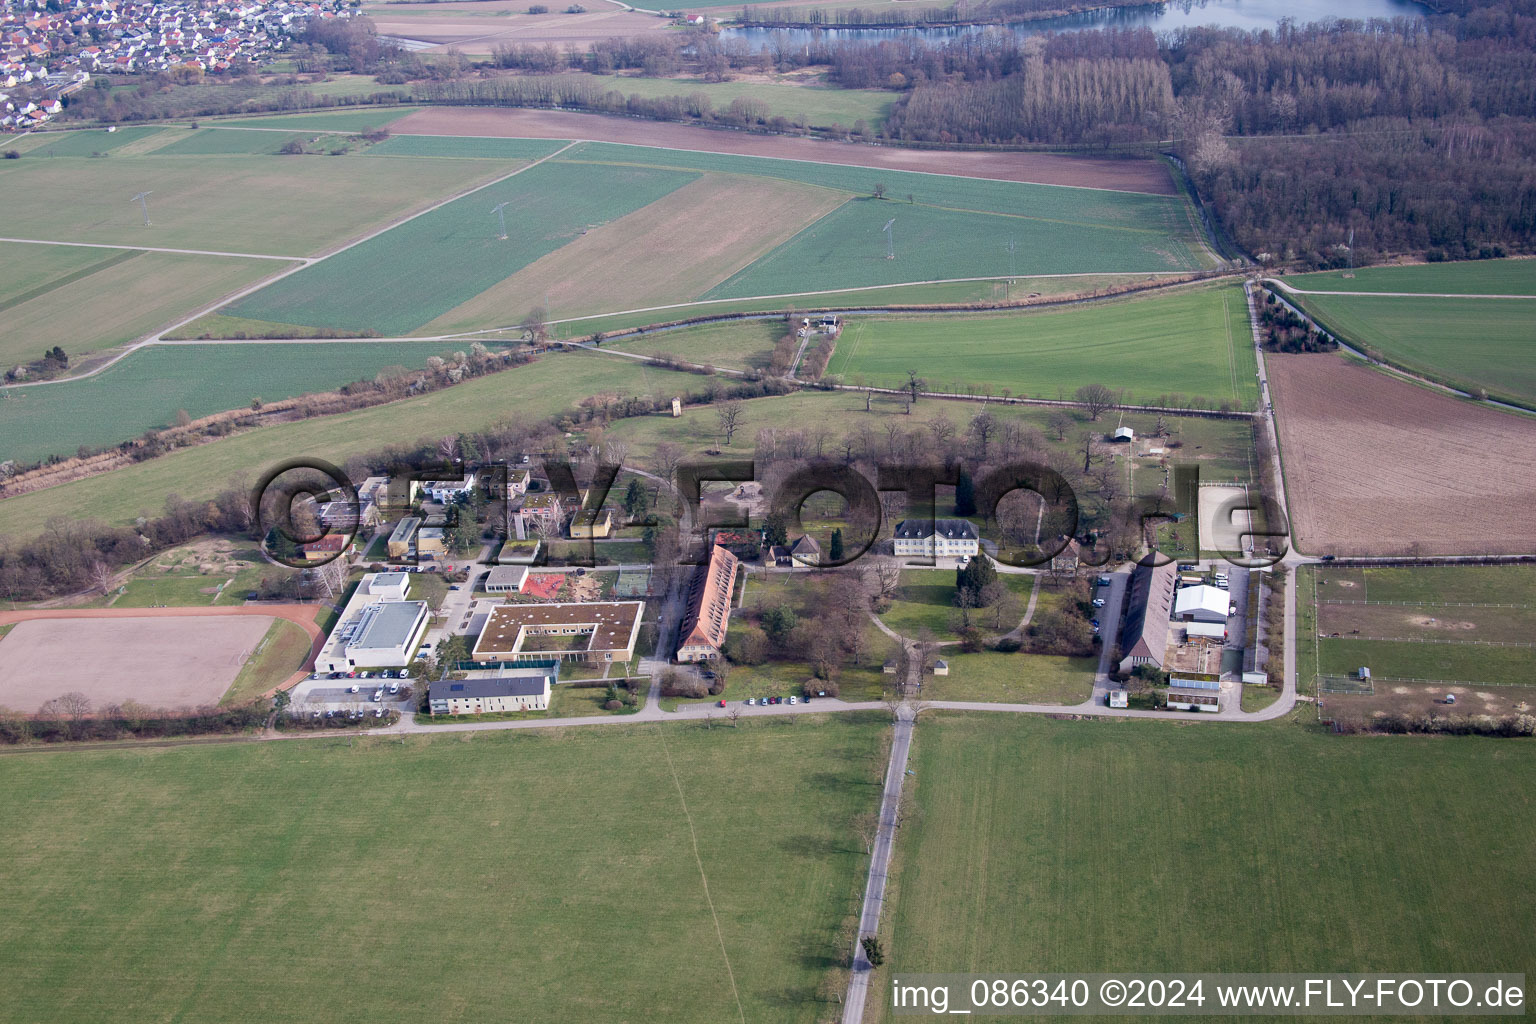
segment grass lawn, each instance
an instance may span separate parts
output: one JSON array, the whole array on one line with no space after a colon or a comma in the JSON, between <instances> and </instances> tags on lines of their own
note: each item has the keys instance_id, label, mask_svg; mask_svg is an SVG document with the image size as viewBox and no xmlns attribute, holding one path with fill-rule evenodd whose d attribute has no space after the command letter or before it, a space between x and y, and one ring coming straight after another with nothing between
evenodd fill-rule
<instances>
[{"instance_id":1,"label":"grass lawn","mask_svg":"<svg viewBox=\"0 0 1536 1024\"><path fill-rule=\"evenodd\" d=\"M767 369L775 344L786 332L785 324L777 318L702 325L622 337L603 342L603 346L648 355L667 354L695 364L740 369Z\"/></svg>"},{"instance_id":2,"label":"grass lawn","mask_svg":"<svg viewBox=\"0 0 1536 1024\"><path fill-rule=\"evenodd\" d=\"M270 115L232 119L204 121L209 124L236 125L242 127L289 128L347 133L361 133L384 127L397 120L416 112L420 108L410 107L381 108L377 109L303 113L284 115Z\"/></svg>"},{"instance_id":3,"label":"grass lawn","mask_svg":"<svg viewBox=\"0 0 1536 1024\"><path fill-rule=\"evenodd\" d=\"M1294 296L1294 301L1343 338L1392 364L1465 390L1480 386L1492 396L1536 407L1536 366L1528 356L1536 342L1536 300L1342 295Z\"/></svg>"},{"instance_id":4,"label":"grass lawn","mask_svg":"<svg viewBox=\"0 0 1536 1024\"><path fill-rule=\"evenodd\" d=\"M1536 966L1536 894L1526 882L1536 867L1536 752L1526 743L1478 739L1346 739L1294 724L1185 726L1145 721L1049 721L1027 716L928 714L918 723L893 882L894 902L883 925L890 975L943 972L1162 971L1532 971ZM1166 884L1168 864L1199 862L1199 886ZM887 985L870 988L875 1020L890 1020ZM1191 793L1188 799L1158 799L1157 793Z\"/></svg>"},{"instance_id":5,"label":"grass lawn","mask_svg":"<svg viewBox=\"0 0 1536 1024\"><path fill-rule=\"evenodd\" d=\"M277 619L250 655L231 686L220 702L224 706L244 703L277 686L302 667L311 647L310 638L298 625L282 619Z\"/></svg>"},{"instance_id":6,"label":"grass lawn","mask_svg":"<svg viewBox=\"0 0 1536 1024\"><path fill-rule=\"evenodd\" d=\"M636 705L611 712L602 706L606 701L606 688L580 688L567 685L556 685L551 691L549 709L542 711L496 712L477 715L436 715L416 714L416 722L428 725L455 723L470 721L507 721L553 719L575 717L622 716L635 714L645 706L646 694L638 693ZM571 677L573 673L562 667L561 676Z\"/></svg>"},{"instance_id":7,"label":"grass lawn","mask_svg":"<svg viewBox=\"0 0 1536 1024\"><path fill-rule=\"evenodd\" d=\"M940 656L950 664L950 674L946 677L928 675L923 678L921 697L926 700L950 700L1013 703L1080 704L1091 696L1098 657L1075 658L1058 656L986 651L972 654L940 652Z\"/></svg>"},{"instance_id":8,"label":"grass lawn","mask_svg":"<svg viewBox=\"0 0 1536 1024\"><path fill-rule=\"evenodd\" d=\"M959 610L954 604L955 586L955 571L951 569L908 569L901 572L901 585L890 608L880 616L886 626L909 638L916 638L925 629L937 640L955 639L950 623ZM1011 574L998 576L1021 600L1027 601L1036 578L1030 575ZM985 609L973 614L978 621L987 614Z\"/></svg>"},{"instance_id":9,"label":"grass lawn","mask_svg":"<svg viewBox=\"0 0 1536 1024\"><path fill-rule=\"evenodd\" d=\"M1350 593L1348 597L1372 602L1449 603L1536 604L1536 566L1524 565L1502 566L1465 566L1375 567L1363 569L1364 585L1363 593ZM1343 591L1337 590L1323 598L1344 599ZM1333 571L1325 571L1325 576L1332 579Z\"/></svg>"},{"instance_id":10,"label":"grass lawn","mask_svg":"<svg viewBox=\"0 0 1536 1024\"><path fill-rule=\"evenodd\" d=\"M726 686L722 694L700 698L664 697L659 700L663 710L672 711L683 705L714 704L723 698L729 703L741 702L750 697L760 700L770 696L802 696L804 683L814 679L814 674L808 663L789 661L773 661L755 666L731 665L727 675ZM839 691L838 699L850 702L880 700L895 683L897 677L884 675L881 666L886 652L877 657L867 657L863 666L842 668L836 680Z\"/></svg>"},{"instance_id":11,"label":"grass lawn","mask_svg":"<svg viewBox=\"0 0 1536 1024\"><path fill-rule=\"evenodd\" d=\"M641 541L592 541L590 545L582 540L550 541L545 545L548 558L572 561L590 556L596 564L607 564L611 565L648 563L651 557L648 548Z\"/></svg>"},{"instance_id":12,"label":"grass lawn","mask_svg":"<svg viewBox=\"0 0 1536 1024\"><path fill-rule=\"evenodd\" d=\"M1532 674L1533 649L1529 647L1502 647L1455 643L1400 642L1332 637L1318 640L1321 672L1332 675L1349 675L1362 666L1368 666L1376 679L1416 679L1495 684L1536 682Z\"/></svg>"},{"instance_id":13,"label":"grass lawn","mask_svg":"<svg viewBox=\"0 0 1536 1024\"><path fill-rule=\"evenodd\" d=\"M1234 285L1199 287L1078 307L970 316L851 317L828 370L850 382L897 388L907 380L907 369L920 365L932 388L951 390L956 382L1000 393L1005 386L1016 395L1056 399L1086 384L1100 383L1125 392L1129 403L1163 405L1171 394L1194 396L1249 409L1257 402L1256 365L1242 292Z\"/></svg>"},{"instance_id":14,"label":"grass lawn","mask_svg":"<svg viewBox=\"0 0 1536 1024\"><path fill-rule=\"evenodd\" d=\"M0 363L9 366L36 358L46 349L61 345L72 359L93 351L133 341L217 301L223 297L293 265L275 261L128 251L115 258L101 259L104 250L76 250L95 254L99 262L93 273L64 275L47 286L34 289L30 299L5 305L7 330L0 342ZM54 247L17 245L4 262ZM73 450L73 445L49 451Z\"/></svg>"},{"instance_id":15,"label":"grass lawn","mask_svg":"<svg viewBox=\"0 0 1536 1024\"><path fill-rule=\"evenodd\" d=\"M1267 685L1243 685L1241 692L1241 710L1245 712L1256 712L1271 706L1280 696L1279 688Z\"/></svg>"},{"instance_id":16,"label":"grass lawn","mask_svg":"<svg viewBox=\"0 0 1536 1024\"><path fill-rule=\"evenodd\" d=\"M1466 294L1536 295L1536 259L1499 259L1431 264L1373 267L1355 270L1355 278L1345 278L1341 270L1286 276L1283 281L1295 288L1306 291L1339 291Z\"/></svg>"},{"instance_id":17,"label":"grass lawn","mask_svg":"<svg viewBox=\"0 0 1536 1024\"><path fill-rule=\"evenodd\" d=\"M251 1017L277 1022L346 1016L389 1023L460 1019L485 1006L512 1020L820 1021L836 1015L867 859L850 822L878 805L888 715L797 716L710 730L696 725L614 725L595 728L85 751L0 759L8 800L0 857L34 882L0 929L10 1013L28 1021Z\"/></svg>"},{"instance_id":18,"label":"grass lawn","mask_svg":"<svg viewBox=\"0 0 1536 1024\"><path fill-rule=\"evenodd\" d=\"M110 603L113 608L141 608L159 606L189 606L212 605L216 596L215 592L226 577L215 575L147 575L137 576L127 584L124 593Z\"/></svg>"},{"instance_id":19,"label":"grass lawn","mask_svg":"<svg viewBox=\"0 0 1536 1024\"><path fill-rule=\"evenodd\" d=\"M48 158L40 153L0 162L0 219L11 237L288 256L311 255L393 222L411 212L514 169L503 161L475 160L394 161L327 157L118 155L106 160L86 157ZM148 202L152 226L145 228L139 206L125 199L144 190L154 192ZM54 201L37 204L31 196L48 193Z\"/></svg>"}]
</instances>

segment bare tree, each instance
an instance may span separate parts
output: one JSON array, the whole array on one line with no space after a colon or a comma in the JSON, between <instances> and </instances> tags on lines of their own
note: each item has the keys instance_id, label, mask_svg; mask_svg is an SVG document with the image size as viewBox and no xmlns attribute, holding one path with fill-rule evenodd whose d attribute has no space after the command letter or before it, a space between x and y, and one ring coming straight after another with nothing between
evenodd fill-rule
<instances>
[{"instance_id":1,"label":"bare tree","mask_svg":"<svg viewBox=\"0 0 1536 1024\"><path fill-rule=\"evenodd\" d=\"M717 411L717 422L723 438L723 447L729 447L739 426L743 410L740 402L732 401L720 406Z\"/></svg>"},{"instance_id":2,"label":"bare tree","mask_svg":"<svg viewBox=\"0 0 1536 1024\"><path fill-rule=\"evenodd\" d=\"M908 380L902 389L909 393L911 402L915 404L921 392L928 388L928 381L918 375L916 370L908 370Z\"/></svg>"},{"instance_id":3,"label":"bare tree","mask_svg":"<svg viewBox=\"0 0 1536 1024\"><path fill-rule=\"evenodd\" d=\"M730 705L727 711L727 716L733 728L736 727L738 720L742 713L740 702Z\"/></svg>"},{"instance_id":4,"label":"bare tree","mask_svg":"<svg viewBox=\"0 0 1536 1024\"><path fill-rule=\"evenodd\" d=\"M1116 407L1117 399L1114 391L1102 384L1089 384L1079 388L1075 393L1075 397L1078 402L1085 406L1089 414L1090 420L1097 421L1101 414Z\"/></svg>"},{"instance_id":5,"label":"bare tree","mask_svg":"<svg viewBox=\"0 0 1536 1024\"><path fill-rule=\"evenodd\" d=\"M672 442L661 442L656 445L652 454L652 461L658 475L666 481L669 487L675 486L674 476L676 469L684 454L682 446Z\"/></svg>"},{"instance_id":6,"label":"bare tree","mask_svg":"<svg viewBox=\"0 0 1536 1024\"><path fill-rule=\"evenodd\" d=\"M1064 440L1065 433L1073 427L1074 419L1070 414L1063 410L1055 410L1048 416L1047 425L1058 441Z\"/></svg>"},{"instance_id":7,"label":"bare tree","mask_svg":"<svg viewBox=\"0 0 1536 1024\"><path fill-rule=\"evenodd\" d=\"M991 412L984 411L971 419L969 431L976 445L979 459L985 461L988 455L991 439L998 429L998 422Z\"/></svg>"},{"instance_id":8,"label":"bare tree","mask_svg":"<svg viewBox=\"0 0 1536 1024\"><path fill-rule=\"evenodd\" d=\"M438 447L439 452L447 461L454 461L457 457L459 449L459 442L457 436L444 436L439 440Z\"/></svg>"},{"instance_id":9,"label":"bare tree","mask_svg":"<svg viewBox=\"0 0 1536 1024\"><path fill-rule=\"evenodd\" d=\"M1094 444L1095 439L1092 432L1084 432L1079 439L1079 444L1083 459L1082 471L1086 473L1090 470L1095 461Z\"/></svg>"},{"instance_id":10,"label":"bare tree","mask_svg":"<svg viewBox=\"0 0 1536 1024\"><path fill-rule=\"evenodd\" d=\"M109 593L113 586L115 574L108 564L99 559L93 562L89 571L89 575L93 588L100 591L103 596Z\"/></svg>"},{"instance_id":11,"label":"bare tree","mask_svg":"<svg viewBox=\"0 0 1536 1024\"><path fill-rule=\"evenodd\" d=\"M72 691L58 697L58 703L61 710L71 720L71 731L78 733L81 722L91 714L92 702L84 693L77 691Z\"/></svg>"},{"instance_id":12,"label":"bare tree","mask_svg":"<svg viewBox=\"0 0 1536 1024\"><path fill-rule=\"evenodd\" d=\"M604 447L608 463L622 467L627 464L630 452L630 443L624 440L610 437L605 440Z\"/></svg>"},{"instance_id":13,"label":"bare tree","mask_svg":"<svg viewBox=\"0 0 1536 1024\"><path fill-rule=\"evenodd\" d=\"M541 342L547 339L548 324L546 310L542 307L534 307L525 316L520 323L520 327L530 341Z\"/></svg>"},{"instance_id":14,"label":"bare tree","mask_svg":"<svg viewBox=\"0 0 1536 1024\"><path fill-rule=\"evenodd\" d=\"M956 426L944 414L940 413L926 421L926 425L932 437L934 446L937 452L942 454L956 432Z\"/></svg>"},{"instance_id":15,"label":"bare tree","mask_svg":"<svg viewBox=\"0 0 1536 1024\"><path fill-rule=\"evenodd\" d=\"M854 818L853 827L855 834L864 847L866 854L872 854L876 842L879 834L879 823L877 815L873 812L862 812Z\"/></svg>"},{"instance_id":16,"label":"bare tree","mask_svg":"<svg viewBox=\"0 0 1536 1024\"><path fill-rule=\"evenodd\" d=\"M900 562L896 558L876 557L861 560L860 565L865 585L874 598L881 601L890 600L900 586L901 576Z\"/></svg>"}]
</instances>

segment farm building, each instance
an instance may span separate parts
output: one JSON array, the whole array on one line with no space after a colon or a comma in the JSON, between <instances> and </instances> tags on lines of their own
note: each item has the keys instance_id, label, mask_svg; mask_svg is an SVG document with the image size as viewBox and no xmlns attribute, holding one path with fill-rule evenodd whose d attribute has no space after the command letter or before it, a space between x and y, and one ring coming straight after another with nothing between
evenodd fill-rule
<instances>
[{"instance_id":1,"label":"farm building","mask_svg":"<svg viewBox=\"0 0 1536 1024\"><path fill-rule=\"evenodd\" d=\"M443 679L431 683L429 698L431 713L435 715L482 714L504 712L548 710L552 685L556 680L556 667L542 668L510 669L495 677L457 680Z\"/></svg>"},{"instance_id":2,"label":"farm building","mask_svg":"<svg viewBox=\"0 0 1536 1024\"><path fill-rule=\"evenodd\" d=\"M494 594L517 593L521 591L528 574L527 566L515 565L517 566L498 566L490 570L485 579L484 588L487 593Z\"/></svg>"},{"instance_id":3,"label":"farm building","mask_svg":"<svg viewBox=\"0 0 1536 1024\"><path fill-rule=\"evenodd\" d=\"M1225 622L1207 622L1191 621L1183 624L1183 630L1186 640L1200 640L1224 641L1228 634Z\"/></svg>"},{"instance_id":4,"label":"farm building","mask_svg":"<svg viewBox=\"0 0 1536 1024\"><path fill-rule=\"evenodd\" d=\"M1169 708L1180 710L1216 712L1220 710L1220 698L1221 684L1216 680L1174 676L1170 678L1166 699Z\"/></svg>"},{"instance_id":5,"label":"farm building","mask_svg":"<svg viewBox=\"0 0 1536 1024\"><path fill-rule=\"evenodd\" d=\"M569 529L571 537L577 539L595 539L606 538L611 535L613 526L613 515L610 509L586 510L578 512L572 518Z\"/></svg>"},{"instance_id":6,"label":"farm building","mask_svg":"<svg viewBox=\"0 0 1536 1024\"><path fill-rule=\"evenodd\" d=\"M894 553L897 557L955 557L974 556L979 553L979 535L973 523L963 519L938 519L931 522L913 519L900 522L896 525L893 539Z\"/></svg>"},{"instance_id":7,"label":"farm building","mask_svg":"<svg viewBox=\"0 0 1536 1024\"><path fill-rule=\"evenodd\" d=\"M1173 562L1158 566L1138 564L1132 573L1124 625L1120 637L1122 656L1119 669L1125 673L1140 665L1149 664L1162 668L1167 646L1176 572Z\"/></svg>"},{"instance_id":8,"label":"farm building","mask_svg":"<svg viewBox=\"0 0 1536 1024\"><path fill-rule=\"evenodd\" d=\"M393 580L404 573L366 574L344 609L315 662L316 672L330 672L405 667L425 633L429 621L426 602L403 600L405 590Z\"/></svg>"},{"instance_id":9,"label":"farm building","mask_svg":"<svg viewBox=\"0 0 1536 1024\"><path fill-rule=\"evenodd\" d=\"M1227 621L1230 596L1228 592L1212 586L1202 584L1183 588L1177 591L1175 606L1175 616L1183 621L1213 623Z\"/></svg>"},{"instance_id":10,"label":"farm building","mask_svg":"<svg viewBox=\"0 0 1536 1024\"><path fill-rule=\"evenodd\" d=\"M1113 442L1130 442L1134 440L1134 429L1122 426L1115 429L1111 438Z\"/></svg>"},{"instance_id":11,"label":"farm building","mask_svg":"<svg viewBox=\"0 0 1536 1024\"><path fill-rule=\"evenodd\" d=\"M388 556L392 559L403 559L409 556L414 547L415 534L420 527L420 520L415 517L405 517L393 529L387 542Z\"/></svg>"},{"instance_id":12,"label":"farm building","mask_svg":"<svg viewBox=\"0 0 1536 1024\"><path fill-rule=\"evenodd\" d=\"M627 661L632 657L642 618L644 603L637 601L536 604L505 604L492 609L473 651L474 661L495 664L513 664L552 660L593 661Z\"/></svg>"},{"instance_id":13,"label":"farm building","mask_svg":"<svg viewBox=\"0 0 1536 1024\"><path fill-rule=\"evenodd\" d=\"M710 548L710 561L696 572L690 588L677 654L678 662L694 662L719 659L728 627L739 559L723 546L715 545Z\"/></svg>"}]
</instances>

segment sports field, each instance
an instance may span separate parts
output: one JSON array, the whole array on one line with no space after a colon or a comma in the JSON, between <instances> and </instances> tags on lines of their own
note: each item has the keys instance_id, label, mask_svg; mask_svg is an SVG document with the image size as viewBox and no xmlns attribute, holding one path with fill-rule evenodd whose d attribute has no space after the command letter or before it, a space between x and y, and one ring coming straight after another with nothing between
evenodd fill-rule
<instances>
[{"instance_id":1,"label":"sports field","mask_svg":"<svg viewBox=\"0 0 1536 1024\"><path fill-rule=\"evenodd\" d=\"M128 617L36 619L19 622L0 644L0 707L33 714L46 702L70 692L84 693L96 707L133 700L152 708L193 707L217 703L275 620L263 616Z\"/></svg>"},{"instance_id":2,"label":"sports field","mask_svg":"<svg viewBox=\"0 0 1536 1024\"><path fill-rule=\"evenodd\" d=\"M10 245L0 259L0 273L37 255L47 261L52 250L72 249L66 265L84 255L95 262L34 285L21 301L0 302L6 328L0 336L0 363L7 367L38 358L44 350L61 345L73 361L90 352L136 340L232 293L294 265L286 262L125 250L89 249L61 246ZM7 411L0 409L0 422Z\"/></svg>"},{"instance_id":3,"label":"sports field","mask_svg":"<svg viewBox=\"0 0 1536 1024\"><path fill-rule=\"evenodd\" d=\"M1390 688L1394 681L1434 681L1496 685L1523 685L1535 682L1529 668L1536 659L1536 568L1522 565L1345 569L1317 568L1315 590L1306 587L1301 596L1316 603L1316 661L1299 665L1305 674L1349 676L1362 666L1369 667L1379 686Z\"/></svg>"},{"instance_id":4,"label":"sports field","mask_svg":"<svg viewBox=\"0 0 1536 1024\"><path fill-rule=\"evenodd\" d=\"M1058 722L1025 716L929 714L918 722L892 884L896 898L883 924L890 976L925 972L1426 971L1461 970L1531 972L1536 968L1536 895L1524 881L1536 868L1536 822L1528 796L1536 779L1536 750L1517 741L1467 739L1352 739L1296 725L1184 727L1157 722ZM887 984L869 989L876 1020L890 1021Z\"/></svg>"},{"instance_id":5,"label":"sports field","mask_svg":"<svg viewBox=\"0 0 1536 1024\"><path fill-rule=\"evenodd\" d=\"M1296 295L1293 300L1345 340L1394 365L1465 390L1475 387L1525 406L1536 406L1536 361L1530 357L1536 346L1536 298L1513 299L1338 295Z\"/></svg>"},{"instance_id":6,"label":"sports field","mask_svg":"<svg viewBox=\"0 0 1536 1024\"><path fill-rule=\"evenodd\" d=\"M851 822L877 806L888 717L836 715L719 725L603 726L569 729L80 752L0 759L9 804L0 857L33 881L0 930L9 1014L34 1022L128 1019L307 1021L355 1017L383 1024L480 1018L532 1021L818 1022L836 1015L867 859Z\"/></svg>"},{"instance_id":7,"label":"sports field","mask_svg":"<svg viewBox=\"0 0 1536 1024\"><path fill-rule=\"evenodd\" d=\"M36 460L51 454L71 455L81 446L105 446L141 435L145 430L172 426L180 409L194 418L248 406L255 397L270 402L373 378L389 367L421 368L431 355L447 355L466 346L461 343L403 343L347 342L285 345L251 342L237 344L153 346L139 349L94 376L12 391L9 399L0 402L0 459Z\"/></svg>"},{"instance_id":8,"label":"sports field","mask_svg":"<svg viewBox=\"0 0 1536 1024\"><path fill-rule=\"evenodd\" d=\"M87 154L49 158L42 154L68 143L70 153L86 143L63 140L16 160L0 161L0 221L8 237L285 256L312 256L461 191L515 170L517 164L488 160L399 160L261 155L173 155L162 150L140 156L119 152L107 159L93 159ZM150 227L143 226L140 205L129 200L140 191L149 191ZM165 139L197 138L182 131ZM50 202L35 202L38 194L48 194Z\"/></svg>"},{"instance_id":9,"label":"sports field","mask_svg":"<svg viewBox=\"0 0 1536 1024\"><path fill-rule=\"evenodd\" d=\"M935 388L949 388L953 382L990 387L995 395L1007 386L1015 395L1055 399L1086 384L1101 383L1124 393L1132 404L1162 404L1174 393L1250 409L1257 401L1256 364L1242 291L1231 285L1208 286L1081 306L1016 313L950 316L851 316L828 370L850 382L897 388L906 381L908 369L919 368Z\"/></svg>"}]
</instances>

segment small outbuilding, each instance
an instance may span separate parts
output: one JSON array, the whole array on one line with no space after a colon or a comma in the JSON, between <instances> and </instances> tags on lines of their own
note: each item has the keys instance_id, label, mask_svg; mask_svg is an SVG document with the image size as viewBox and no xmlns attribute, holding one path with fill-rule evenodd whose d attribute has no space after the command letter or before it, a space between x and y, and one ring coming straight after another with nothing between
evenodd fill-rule
<instances>
[{"instance_id":1,"label":"small outbuilding","mask_svg":"<svg viewBox=\"0 0 1536 1024\"><path fill-rule=\"evenodd\" d=\"M948 676L950 670L947 661L941 659L937 659L934 664L932 673L936 676Z\"/></svg>"},{"instance_id":2,"label":"small outbuilding","mask_svg":"<svg viewBox=\"0 0 1536 1024\"><path fill-rule=\"evenodd\" d=\"M1108 691L1107 705L1111 708L1128 708L1128 691L1121 689Z\"/></svg>"},{"instance_id":3,"label":"small outbuilding","mask_svg":"<svg viewBox=\"0 0 1536 1024\"><path fill-rule=\"evenodd\" d=\"M1130 442L1134 440L1134 429L1122 426L1115 429L1111 439L1115 442Z\"/></svg>"}]
</instances>

